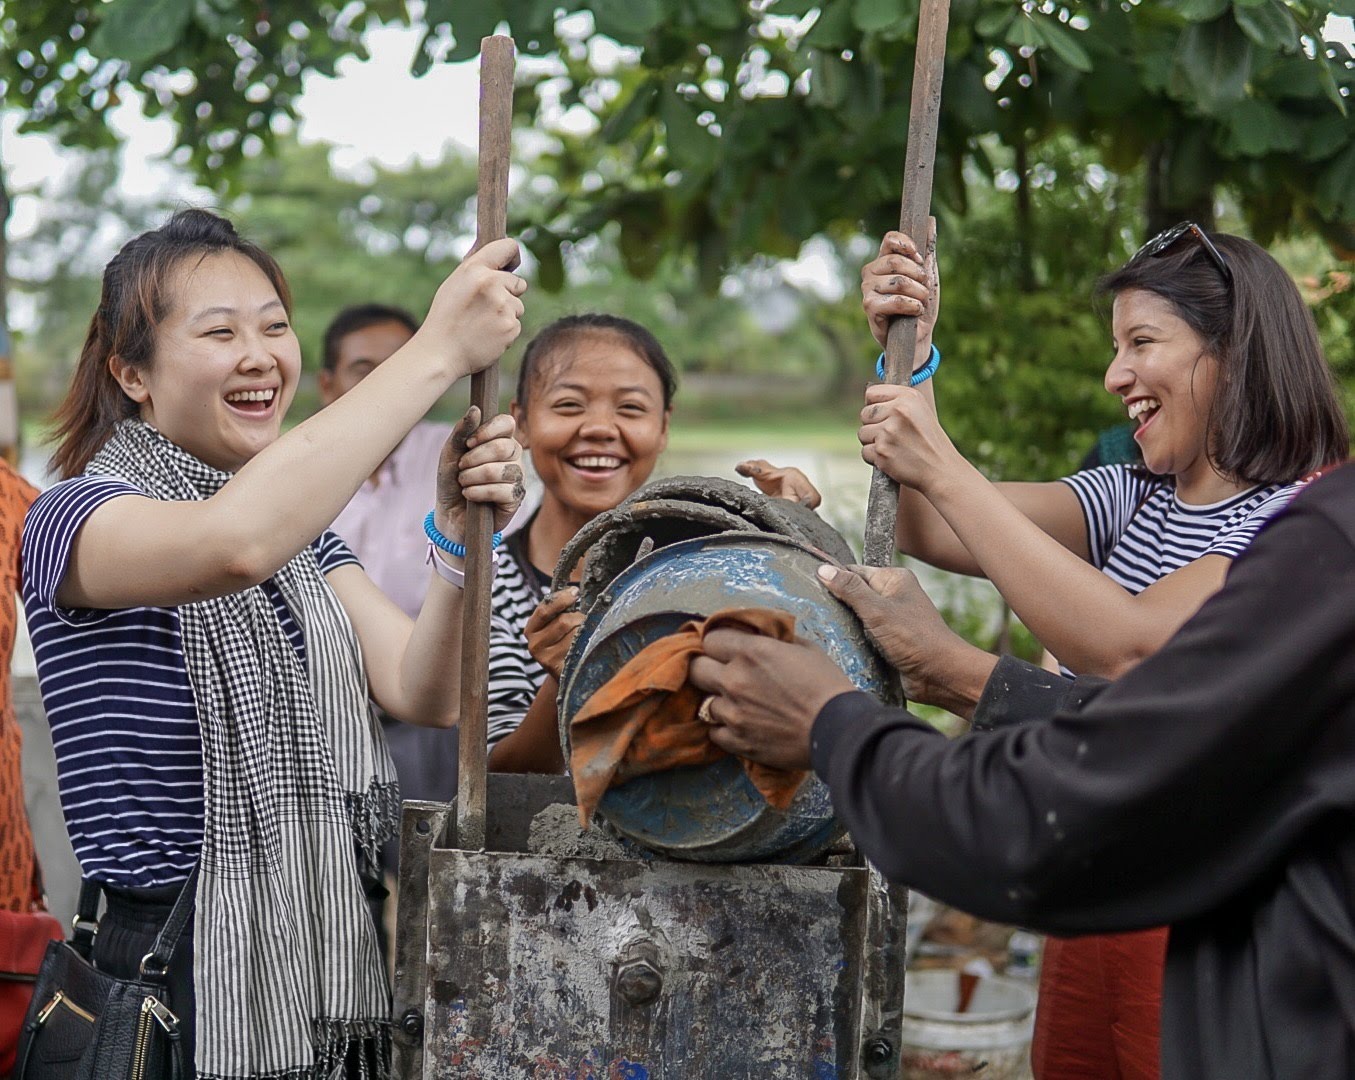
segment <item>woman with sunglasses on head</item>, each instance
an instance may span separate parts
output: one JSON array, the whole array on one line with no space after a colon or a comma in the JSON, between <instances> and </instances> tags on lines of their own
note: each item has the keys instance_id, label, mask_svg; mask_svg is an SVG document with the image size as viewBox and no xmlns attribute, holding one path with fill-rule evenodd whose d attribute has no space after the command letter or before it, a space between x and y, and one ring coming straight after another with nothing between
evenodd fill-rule
<instances>
[{"instance_id":1,"label":"woman with sunglasses on head","mask_svg":"<svg viewBox=\"0 0 1355 1080\"><path fill-rule=\"evenodd\" d=\"M68 396L58 412L57 484L34 502L23 535L24 600L56 752L63 809L84 877L100 887L108 904L92 946L95 964L115 977L135 979L178 897L193 902L193 919L160 974L189 1065L202 1078L385 1078L390 1069L389 992L361 882L396 823L399 791L371 701L406 723L450 726L448 655L459 655L462 602L453 567L436 562L418 619L409 618L373 585L328 524L451 384L497 359L519 332L525 283L514 275L516 244L500 240L469 256L442 284L421 327L409 342L344 397L284 435L280 429L302 372L289 291L277 262L216 215L191 209L127 243L105 268L101 294ZM491 504L502 524L521 497L520 451L508 416L481 423L472 409L442 451L433 517L443 535L460 536L468 500Z\"/></svg>"},{"instance_id":2,"label":"woman with sunglasses on head","mask_svg":"<svg viewBox=\"0 0 1355 1080\"><path fill-rule=\"evenodd\" d=\"M938 357L930 340L940 298L934 262L901 232L886 235L878 258L863 268L863 303L875 338L883 345L892 317L919 315L913 386L870 386L859 434L865 459L899 482L898 549L940 568L990 578L1025 626L1072 672L1115 678L1155 651L1221 586L1231 563L1313 472L1346 459L1349 433L1311 317L1288 273L1254 242L1184 224L1157 237L1099 285L1113 299L1112 356L1104 386L1123 401L1145 464L1103 466L1049 483L991 483L956 450L939 422L930 375ZM1096 1076L1130 1080L1158 1075L1158 1018L1166 930L1049 942L1044 962L1033 1060L1038 1080Z\"/></svg>"}]
</instances>

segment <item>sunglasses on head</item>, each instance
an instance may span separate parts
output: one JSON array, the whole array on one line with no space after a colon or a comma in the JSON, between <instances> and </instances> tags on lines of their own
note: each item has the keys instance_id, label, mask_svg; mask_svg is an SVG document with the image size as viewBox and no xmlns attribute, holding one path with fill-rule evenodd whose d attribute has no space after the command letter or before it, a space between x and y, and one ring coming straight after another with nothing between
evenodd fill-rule
<instances>
[{"instance_id":1,"label":"sunglasses on head","mask_svg":"<svg viewBox=\"0 0 1355 1080\"><path fill-rule=\"evenodd\" d=\"M1198 243L1216 266L1230 287L1233 283L1232 271L1225 258L1201 227L1192 222L1181 222L1162 231L1151 239L1135 254L1134 259L1159 257L1167 253L1181 241L1188 238Z\"/></svg>"}]
</instances>

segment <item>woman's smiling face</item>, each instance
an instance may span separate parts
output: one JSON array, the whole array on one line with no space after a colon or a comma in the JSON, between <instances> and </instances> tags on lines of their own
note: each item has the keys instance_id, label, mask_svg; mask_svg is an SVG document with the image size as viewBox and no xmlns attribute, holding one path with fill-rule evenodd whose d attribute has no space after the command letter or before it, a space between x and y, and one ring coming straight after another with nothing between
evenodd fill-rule
<instances>
[{"instance_id":1,"label":"woman's smiling face","mask_svg":"<svg viewBox=\"0 0 1355 1080\"><path fill-rule=\"evenodd\" d=\"M300 347L286 311L271 281L252 260L233 251L186 259L180 269L181 279L172 294L170 310L156 328L155 348L150 364L140 371L111 359L111 369L126 393L140 406L140 415L166 437L206 463L224 471L234 472L279 436L283 417L295 393L301 366Z\"/></svg>"},{"instance_id":2,"label":"woman's smiling face","mask_svg":"<svg viewBox=\"0 0 1355 1080\"><path fill-rule=\"evenodd\" d=\"M595 330L570 336L556 351L543 358L533 376L525 410L514 402L520 442L529 449L533 465L550 498L573 516L589 518L613 508L647 480L667 442L669 411L664 406L663 385L657 372L618 334Z\"/></svg>"},{"instance_id":3,"label":"woman's smiling face","mask_svg":"<svg viewBox=\"0 0 1355 1080\"><path fill-rule=\"evenodd\" d=\"M1113 332L1115 355L1105 374L1105 389L1123 399L1129 417L1139 424L1134 434L1148 468L1155 473L1187 480L1212 469L1207 455L1207 430L1218 378L1218 362L1207 350L1207 344L1175 311L1171 303L1154 293L1134 288L1118 294L1114 299Z\"/></svg>"}]
</instances>

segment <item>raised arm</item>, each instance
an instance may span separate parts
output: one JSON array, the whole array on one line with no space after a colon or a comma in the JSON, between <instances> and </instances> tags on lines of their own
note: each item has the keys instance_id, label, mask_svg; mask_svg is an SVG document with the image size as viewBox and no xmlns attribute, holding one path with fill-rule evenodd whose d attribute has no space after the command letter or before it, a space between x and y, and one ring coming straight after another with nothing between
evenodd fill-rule
<instances>
[{"instance_id":1,"label":"raised arm","mask_svg":"<svg viewBox=\"0 0 1355 1080\"><path fill-rule=\"evenodd\" d=\"M862 303L873 337L883 350L891 321L901 315L917 315L918 336L914 357L914 370L924 367L931 355L935 321L939 314L941 292L933 223L932 238L924 252L906 234L892 230L883 238L877 258L862 268ZM946 571L985 577L983 568L944 518L922 494L901 483L896 524L897 549ZM1005 498L1042 530L1084 559L1088 556L1085 532L1077 502L1060 484L1003 483L996 486ZM892 430L889 409L903 390L937 417L934 383L930 378L914 389L881 384L868 388L859 436L865 447L863 457L898 481L891 468L892 459L887 450L887 439Z\"/></svg>"},{"instance_id":2,"label":"raised arm","mask_svg":"<svg viewBox=\"0 0 1355 1080\"><path fill-rule=\"evenodd\" d=\"M418 617L411 621L357 566L348 565L329 573L328 579L353 624L360 643L372 697L395 718L420 725L451 727L459 717L463 591L456 577L465 571L462 559L440 551L432 555L440 563L428 566L428 587ZM490 503L494 509L496 530L507 524L523 497L521 448L514 439L514 421L502 414L480 425L479 410L473 407L456 427L441 451L434 522L446 538L462 542L467 502Z\"/></svg>"},{"instance_id":3,"label":"raised arm","mask_svg":"<svg viewBox=\"0 0 1355 1080\"><path fill-rule=\"evenodd\" d=\"M1082 510L1072 489L1064 484L1036 485L1059 511L1058 524L1026 514L957 452L916 390L892 388L897 391L863 430L866 460L888 460L888 471L930 503L985 576L995 584L1011 608L1045 647L1077 673L1115 678L1162 646L1223 582L1230 560L1222 555L1207 555L1168 575L1135 596L1087 562L1088 543Z\"/></svg>"},{"instance_id":4,"label":"raised arm","mask_svg":"<svg viewBox=\"0 0 1355 1080\"><path fill-rule=\"evenodd\" d=\"M133 496L113 498L94 511L79 532L57 598L64 607L114 608L142 605L171 606L224 595L267 579L326 528L363 482L452 383L494 361L518 335L525 282L505 269L517 262L517 244L507 239L488 245L468 258L440 286L424 324L412 340L350 392L253 456L215 496L202 501L161 501Z\"/></svg>"}]
</instances>

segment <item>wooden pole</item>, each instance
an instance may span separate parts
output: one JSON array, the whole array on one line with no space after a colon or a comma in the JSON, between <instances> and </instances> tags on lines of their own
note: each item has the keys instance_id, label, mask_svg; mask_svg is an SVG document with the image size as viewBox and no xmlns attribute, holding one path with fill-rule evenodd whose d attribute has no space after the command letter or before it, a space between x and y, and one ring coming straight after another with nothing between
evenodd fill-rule
<instances>
[{"instance_id":1,"label":"wooden pole","mask_svg":"<svg viewBox=\"0 0 1355 1080\"><path fill-rule=\"evenodd\" d=\"M929 237L929 220L950 0L921 0L900 216L900 230L919 241ZM873 472L868 505L864 553L864 563L874 566L892 566L895 548L895 524L898 502L898 486L878 468ZM900 316L890 324L885 352L886 380L893 384L903 383L911 373L917 329L916 316Z\"/></svg>"},{"instance_id":2,"label":"wooden pole","mask_svg":"<svg viewBox=\"0 0 1355 1080\"><path fill-rule=\"evenodd\" d=\"M467 506L459 736L459 763L456 846L465 850L482 850L485 846L488 668L492 558L493 512L487 504L471 503ZM482 39L476 248L506 236L508 181L511 156L512 100L515 62L514 43L511 37L496 35ZM471 379L471 399L485 421L499 413L499 366L497 361Z\"/></svg>"}]
</instances>

